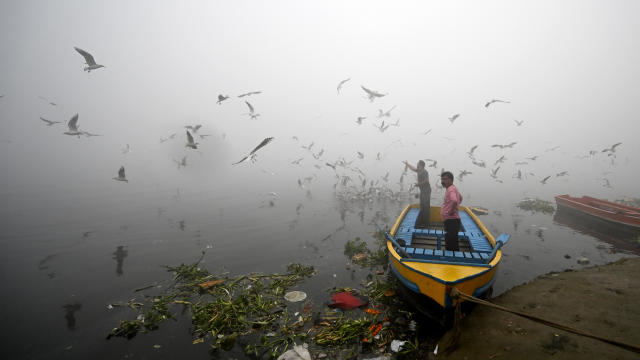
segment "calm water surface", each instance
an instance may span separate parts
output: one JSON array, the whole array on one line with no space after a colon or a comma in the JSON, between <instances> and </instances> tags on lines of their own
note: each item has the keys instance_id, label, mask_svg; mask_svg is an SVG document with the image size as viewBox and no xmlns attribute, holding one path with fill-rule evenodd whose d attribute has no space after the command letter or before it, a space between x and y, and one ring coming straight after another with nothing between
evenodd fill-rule
<instances>
[{"instance_id":1,"label":"calm water surface","mask_svg":"<svg viewBox=\"0 0 640 360\"><path fill-rule=\"evenodd\" d=\"M1 256L4 290L2 311L5 358L88 358L100 353L105 358L170 358L174 355L193 358L211 358L205 346L192 346L188 317L180 316L175 324L169 321L150 334L140 335L129 341L121 339L104 340L120 319L132 318L133 312L126 308L107 309L108 304L143 296L134 289L168 280L170 276L162 266L193 262L206 250L203 265L212 272L284 272L287 263L298 262L315 266L319 274L295 288L308 292L319 312L328 298L326 289L336 286L358 286L369 269L345 269L349 259L343 254L345 242L359 236L372 243L373 222L390 225L410 199L347 202L336 199L332 186L317 185L309 190L269 180L275 175L263 174L269 190L239 183L193 189L139 189L133 184L115 183L92 192L39 192L2 194L2 203L17 204L11 208L3 208L0 242L5 250ZM597 234L586 234L583 229L555 221L553 215L533 214L515 208L518 198L497 200L473 196L467 203L488 207L491 211L483 220L493 233L506 232L514 235L505 249L494 290L495 295L546 272L580 268L575 259L586 256L593 264L602 264L627 256L638 249L637 240L621 247L598 239ZM433 203L440 203L441 190L434 190ZM221 352L214 356L225 358L230 355Z\"/></svg>"}]
</instances>

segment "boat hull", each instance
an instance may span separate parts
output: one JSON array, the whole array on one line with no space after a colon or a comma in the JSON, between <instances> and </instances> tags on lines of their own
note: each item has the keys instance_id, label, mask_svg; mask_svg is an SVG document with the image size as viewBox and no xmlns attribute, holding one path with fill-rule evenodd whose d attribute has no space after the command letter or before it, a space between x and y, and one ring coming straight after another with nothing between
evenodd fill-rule
<instances>
[{"instance_id":1,"label":"boat hull","mask_svg":"<svg viewBox=\"0 0 640 360\"><path fill-rule=\"evenodd\" d=\"M387 239L387 245L391 269L401 284L412 293L426 296L443 309L453 308L458 301L449 295L452 288L456 288L460 291L478 297L483 297L490 291L494 281L497 268L502 256L501 245L508 240L508 235L498 242L484 226L480 220L466 207L460 207L462 227L459 237L461 252L444 251L444 232L438 228L442 221L440 217L440 207L431 207L431 221L433 228L427 229L413 229L412 218L419 209L418 204L413 204L404 209L389 234L392 239L401 240L402 246Z\"/></svg>"},{"instance_id":2,"label":"boat hull","mask_svg":"<svg viewBox=\"0 0 640 360\"><path fill-rule=\"evenodd\" d=\"M636 231L640 231L640 209L590 197L584 196L580 198L572 197L568 195L560 195L555 197L558 207L564 207L608 222L614 224Z\"/></svg>"}]
</instances>

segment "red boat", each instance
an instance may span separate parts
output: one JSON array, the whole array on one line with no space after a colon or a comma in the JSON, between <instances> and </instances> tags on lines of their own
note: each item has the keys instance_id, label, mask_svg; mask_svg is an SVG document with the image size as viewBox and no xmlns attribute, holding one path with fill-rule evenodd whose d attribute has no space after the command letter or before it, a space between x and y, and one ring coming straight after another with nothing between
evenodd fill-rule
<instances>
[{"instance_id":1,"label":"red boat","mask_svg":"<svg viewBox=\"0 0 640 360\"><path fill-rule=\"evenodd\" d=\"M566 195L560 195L555 197L558 207L568 208L610 222L629 227L635 230L640 230L640 209L633 207L620 204L587 196L579 198Z\"/></svg>"}]
</instances>

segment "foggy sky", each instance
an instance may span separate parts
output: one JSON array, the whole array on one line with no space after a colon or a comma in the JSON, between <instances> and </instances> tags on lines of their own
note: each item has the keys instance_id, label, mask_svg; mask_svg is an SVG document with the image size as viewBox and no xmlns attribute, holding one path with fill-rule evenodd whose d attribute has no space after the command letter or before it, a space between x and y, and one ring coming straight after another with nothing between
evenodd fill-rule
<instances>
[{"instance_id":1,"label":"foggy sky","mask_svg":"<svg viewBox=\"0 0 640 360\"><path fill-rule=\"evenodd\" d=\"M429 169L432 183L442 167L457 174L464 168L473 172L463 183L467 191L489 191L499 185L487 176L495 160L504 154L508 159L500 174L506 186L528 194L573 192L577 187L601 197L637 196L639 86L640 3L636 1L508 1L396 2L209 1L169 2L5 1L0 4L0 95L0 181L5 199L16 193L95 191L109 193L123 191L123 185L112 180L121 164L127 168L129 192L155 188L171 189L195 183L216 188L277 183L295 185L296 179L315 173L327 182L333 182L331 169L315 170L310 153L299 147L314 142L314 152L325 149L322 163L343 157L350 161L361 150L367 157L357 165L373 177L390 171L395 182L403 169L400 160L438 159L438 167ZM78 112L80 128L104 136L78 139L64 135L64 123L48 128L37 117L65 121ZM184 125L203 124L201 133L214 135L202 141L198 153L184 148ZM537 174L520 183L513 182L514 163L534 154L541 157L526 168ZM275 141L259 151L257 164L229 165L243 157L265 137L274 136ZM382 134L372 126L379 110L396 106L387 122L401 121ZM89 51L105 68L83 73L84 61L73 46ZM486 170L473 166L465 153L478 143L477 156L487 162ZM388 94L370 104L359 85ZM621 141L614 164L599 151ZM188 154L190 166L179 173L173 160ZM569 178L552 178L544 188L539 179L568 169ZM244 100L250 101L261 116L249 121ZM514 149L496 150L489 145L513 142L518 142ZM177 132L176 141L160 144L158 138ZM512 102L484 107L485 102L495 98ZM233 96L221 105L215 104L219 93ZM235 95L256 90L264 93L240 99ZM351 77L338 96L337 82ZM614 189L603 188L602 178L609 177ZM304 156L303 166L294 167L289 162ZM599 150L594 158L579 160L591 150ZM119 151L129 143L134 151L125 155ZM354 123L357 116L368 116L361 126ZM59 105L53 107L37 97L43 96ZM456 113L462 115L452 124L446 119ZM384 155L383 161L373 161L379 151ZM513 119L525 122L517 128ZM278 174L269 177L261 169Z\"/></svg>"}]
</instances>

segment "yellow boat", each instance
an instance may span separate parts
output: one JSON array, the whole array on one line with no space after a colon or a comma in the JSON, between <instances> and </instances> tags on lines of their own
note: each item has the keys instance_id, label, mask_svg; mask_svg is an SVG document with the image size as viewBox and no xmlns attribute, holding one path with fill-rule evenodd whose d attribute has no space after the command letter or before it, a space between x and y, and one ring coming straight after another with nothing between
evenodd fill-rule
<instances>
[{"instance_id":1,"label":"yellow boat","mask_svg":"<svg viewBox=\"0 0 640 360\"><path fill-rule=\"evenodd\" d=\"M385 232L391 268L398 279L411 293L424 295L442 309L452 309L458 302L449 295L452 287L476 297L484 297L490 292L495 279L497 267L502 258L501 248L511 237L507 234L500 234L497 239L489 232L475 214L468 207L460 206L461 228L458 236L460 251L449 251L444 249L444 232L439 206L431 206L430 225L428 229L415 229L414 224L419 212L419 204L411 204L404 209L389 233ZM422 305L429 300L423 298Z\"/></svg>"}]
</instances>

